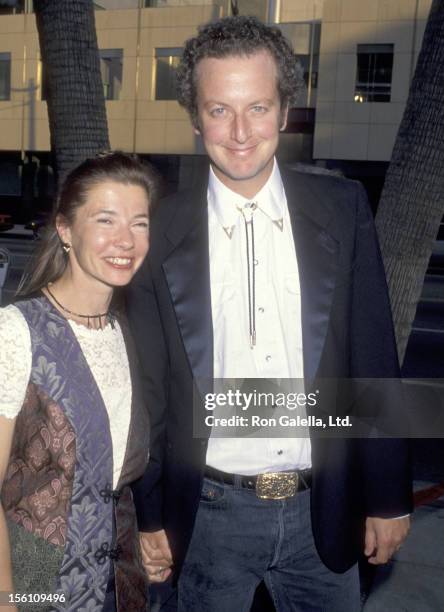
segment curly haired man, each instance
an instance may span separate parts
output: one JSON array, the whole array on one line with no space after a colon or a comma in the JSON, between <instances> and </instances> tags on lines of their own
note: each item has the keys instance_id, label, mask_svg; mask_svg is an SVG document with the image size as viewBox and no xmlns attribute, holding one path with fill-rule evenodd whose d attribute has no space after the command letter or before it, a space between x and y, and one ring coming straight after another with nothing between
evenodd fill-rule
<instances>
[{"instance_id":1,"label":"curly haired man","mask_svg":"<svg viewBox=\"0 0 444 612\"><path fill-rule=\"evenodd\" d=\"M209 173L197 187L164 200L152 224L150 257L129 292L129 314L139 349L153 426L151 464L138 502L144 562L152 582L162 582L172 574L178 581L179 611L229 612L249 610L259 581L264 580L278 611L306 611L353 612L359 610L358 556L364 552L373 564L386 562L408 532L411 497L406 444L401 440L290 438L220 438L213 430L207 439L193 436L193 420L204 419L205 408L198 400L193 414L193 379L201 392L207 379L304 379L307 388L315 378L397 377L398 366L385 280L371 215L361 185L341 178L287 171L274 159L281 131L285 129L289 107L294 104L301 85L301 70L290 46L277 28L266 26L253 17L230 17L204 26L186 44L178 74L178 99L189 113L195 133L201 137L210 161Z\"/></svg>"}]
</instances>

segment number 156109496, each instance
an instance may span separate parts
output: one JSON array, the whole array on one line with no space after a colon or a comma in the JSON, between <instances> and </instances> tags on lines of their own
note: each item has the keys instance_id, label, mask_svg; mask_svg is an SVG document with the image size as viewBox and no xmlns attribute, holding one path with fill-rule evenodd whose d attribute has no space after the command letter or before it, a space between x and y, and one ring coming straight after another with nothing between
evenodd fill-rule
<instances>
[{"instance_id":1,"label":"number 156109496","mask_svg":"<svg viewBox=\"0 0 444 612\"><path fill-rule=\"evenodd\" d=\"M0 592L0 605L11 605L29 603L27 604L37 603L35 604L46 603L62 603L66 601L66 596L62 593L15 593L2 591L4 592Z\"/></svg>"}]
</instances>

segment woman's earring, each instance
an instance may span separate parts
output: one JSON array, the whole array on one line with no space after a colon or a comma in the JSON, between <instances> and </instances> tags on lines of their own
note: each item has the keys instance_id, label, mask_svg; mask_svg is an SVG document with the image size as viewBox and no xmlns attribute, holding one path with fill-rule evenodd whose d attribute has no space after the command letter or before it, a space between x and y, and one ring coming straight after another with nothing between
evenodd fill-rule
<instances>
[{"instance_id":1,"label":"woman's earring","mask_svg":"<svg viewBox=\"0 0 444 612\"><path fill-rule=\"evenodd\" d=\"M62 243L62 248L67 255L69 253L71 249L71 245L68 243Z\"/></svg>"}]
</instances>

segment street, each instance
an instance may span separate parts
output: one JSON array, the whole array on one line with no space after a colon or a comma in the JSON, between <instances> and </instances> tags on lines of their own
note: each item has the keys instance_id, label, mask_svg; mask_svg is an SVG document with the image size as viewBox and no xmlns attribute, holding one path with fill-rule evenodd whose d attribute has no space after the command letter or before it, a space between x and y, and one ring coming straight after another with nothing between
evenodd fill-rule
<instances>
[{"instance_id":1,"label":"street","mask_svg":"<svg viewBox=\"0 0 444 612\"><path fill-rule=\"evenodd\" d=\"M436 612L444 607L444 510L444 465L443 438L412 440L413 474L416 506L412 521L411 531L405 543L389 564L378 567L375 572L365 573L368 589L364 594L365 600L363 612ZM425 378L444 379L444 275L440 269L430 269L426 277L421 300L418 307L402 370L404 378ZM25 264L35 243L28 233L14 239L8 238L3 234L0 238L0 248L7 248L11 254L12 260L3 296L3 304L11 301ZM263 584L257 590L252 612L273 612L274 607ZM165 602L161 610L175 610L170 590L160 589L160 599ZM160 608L153 607L154 612Z\"/></svg>"}]
</instances>

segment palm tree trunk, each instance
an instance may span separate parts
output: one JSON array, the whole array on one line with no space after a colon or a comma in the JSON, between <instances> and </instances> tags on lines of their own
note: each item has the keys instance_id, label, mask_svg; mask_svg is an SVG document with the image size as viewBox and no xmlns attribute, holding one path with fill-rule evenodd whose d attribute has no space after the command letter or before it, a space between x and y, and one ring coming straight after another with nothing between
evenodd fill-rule
<instances>
[{"instance_id":1,"label":"palm tree trunk","mask_svg":"<svg viewBox=\"0 0 444 612\"><path fill-rule=\"evenodd\" d=\"M377 213L376 222L389 288L400 362L402 363L433 246L444 210L443 178L444 172L444 0L434 0L432 5L406 107L394 147Z\"/></svg>"},{"instance_id":2,"label":"palm tree trunk","mask_svg":"<svg viewBox=\"0 0 444 612\"><path fill-rule=\"evenodd\" d=\"M38 28L41 56L46 72L48 113L51 138L51 146L55 159L56 172L62 176L80 161L97 153L110 148L95 26L94 10L92 0L34 0L34 6Z\"/></svg>"}]
</instances>

